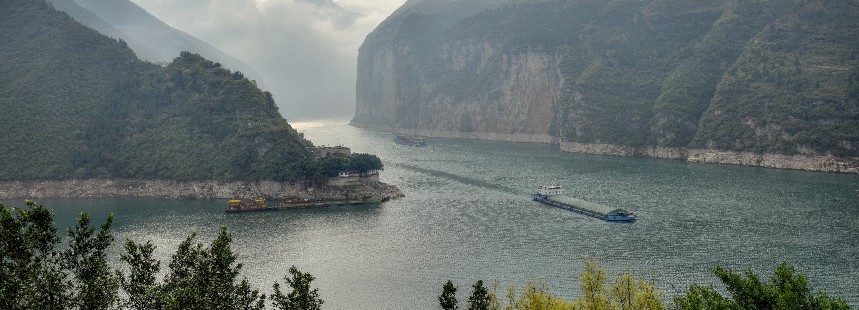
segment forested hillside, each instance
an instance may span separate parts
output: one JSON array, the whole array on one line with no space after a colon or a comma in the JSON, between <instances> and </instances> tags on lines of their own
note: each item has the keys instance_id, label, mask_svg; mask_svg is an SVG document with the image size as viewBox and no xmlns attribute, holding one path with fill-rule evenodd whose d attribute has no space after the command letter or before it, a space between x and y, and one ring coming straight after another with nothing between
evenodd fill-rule
<instances>
[{"instance_id":1,"label":"forested hillside","mask_svg":"<svg viewBox=\"0 0 859 310\"><path fill-rule=\"evenodd\" d=\"M402 8L366 38L359 55L357 110L352 124L436 135L465 136L474 132L493 133L483 136L515 141L566 142L621 145L636 148L670 147L780 154L859 156L859 31L859 3L850 0L810 1L717 0L713 1L651 0L635 1L607 0L486 1L477 11L471 1L423 1ZM428 27L431 20L449 19L446 27Z\"/></svg>"},{"instance_id":2,"label":"forested hillside","mask_svg":"<svg viewBox=\"0 0 859 310\"><path fill-rule=\"evenodd\" d=\"M141 60L159 63L169 62L182 51L188 51L199 54L210 60L222 63L227 68L243 72L249 79L258 81L262 87L263 82L257 72L247 64L231 56L203 41L184 32L170 26L129 0L48 0L55 8L66 13L77 21L86 26L112 38L124 40Z\"/></svg>"},{"instance_id":3,"label":"forested hillside","mask_svg":"<svg viewBox=\"0 0 859 310\"><path fill-rule=\"evenodd\" d=\"M165 67L138 60L125 42L109 38L80 24L42 0L2 1L0 5L0 145L0 180L23 180L115 178L189 180L288 180L297 178L293 165L308 156L305 146L310 143L302 139L280 115L270 94L259 89L239 72L232 72L195 54L183 53Z\"/></svg>"}]
</instances>

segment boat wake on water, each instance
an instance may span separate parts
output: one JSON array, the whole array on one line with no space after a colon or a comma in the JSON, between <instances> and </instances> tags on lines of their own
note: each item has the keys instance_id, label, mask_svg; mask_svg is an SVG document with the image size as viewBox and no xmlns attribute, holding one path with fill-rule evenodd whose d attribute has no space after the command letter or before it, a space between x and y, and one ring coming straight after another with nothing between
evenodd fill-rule
<instances>
[{"instance_id":1,"label":"boat wake on water","mask_svg":"<svg viewBox=\"0 0 859 310\"><path fill-rule=\"evenodd\" d=\"M436 177L445 178L468 185L480 187L499 191L516 195L522 195L526 193L518 189L509 187L477 179L451 173L433 169L428 169L406 164L399 164L397 165L409 170L434 176Z\"/></svg>"}]
</instances>

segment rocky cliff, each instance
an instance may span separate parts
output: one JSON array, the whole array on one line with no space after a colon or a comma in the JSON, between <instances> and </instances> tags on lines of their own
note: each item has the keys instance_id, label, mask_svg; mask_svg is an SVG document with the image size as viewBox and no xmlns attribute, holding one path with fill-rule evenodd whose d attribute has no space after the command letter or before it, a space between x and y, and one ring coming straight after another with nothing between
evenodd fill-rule
<instances>
[{"instance_id":1,"label":"rocky cliff","mask_svg":"<svg viewBox=\"0 0 859 310\"><path fill-rule=\"evenodd\" d=\"M636 151L620 152L629 155L650 155L649 149L682 150L669 157L703 161L697 154L726 152L734 154L773 155L781 159L816 158L825 163L830 157L854 167L859 156L859 55L859 4L849 1L752 1L730 0L695 2L672 0L622 1L618 0L492 1L475 2L423 0L405 5L367 37L359 52L357 104L353 125L421 135L562 144L564 150L602 153L602 146ZM782 164L759 165L805 169L806 165ZM705 161L720 161L718 155ZM813 170L843 171L839 168Z\"/></svg>"}]
</instances>

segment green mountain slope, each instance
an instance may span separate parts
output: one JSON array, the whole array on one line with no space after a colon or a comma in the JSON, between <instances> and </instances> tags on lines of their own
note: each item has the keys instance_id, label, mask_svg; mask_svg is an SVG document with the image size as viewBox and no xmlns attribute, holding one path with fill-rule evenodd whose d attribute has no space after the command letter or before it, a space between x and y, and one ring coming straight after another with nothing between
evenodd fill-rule
<instances>
[{"instance_id":1,"label":"green mountain slope","mask_svg":"<svg viewBox=\"0 0 859 310\"><path fill-rule=\"evenodd\" d=\"M269 93L260 91L253 82L195 54L184 53L164 68L138 60L124 42L111 39L82 25L40 0L15 1L1 0L0 5L0 76L0 145L0 180L29 180L85 178L117 178L195 180L284 180L296 178L290 165L307 157L305 143L280 115Z\"/></svg>"},{"instance_id":2,"label":"green mountain slope","mask_svg":"<svg viewBox=\"0 0 859 310\"><path fill-rule=\"evenodd\" d=\"M182 51L188 51L199 54L211 60L222 63L225 67L235 71L240 71L251 79L256 80L263 86L263 82L259 74L249 65L223 52L203 41L170 26L153 16L130 0L49 0L54 7L66 13L77 21L110 37L125 40L139 58L146 61L161 63L170 61Z\"/></svg>"},{"instance_id":3,"label":"green mountain slope","mask_svg":"<svg viewBox=\"0 0 859 310\"><path fill-rule=\"evenodd\" d=\"M367 38L359 55L356 125L391 127L426 134L482 132L505 135L503 139L610 144L640 148L651 147L693 148L787 154L859 156L859 32L859 2L845 0L811 1L722 0L714 1L651 0L559 0L500 2L470 11L456 9L469 1L424 1L400 9ZM422 26L420 5L435 2L437 12L453 22L443 30Z\"/></svg>"}]
</instances>

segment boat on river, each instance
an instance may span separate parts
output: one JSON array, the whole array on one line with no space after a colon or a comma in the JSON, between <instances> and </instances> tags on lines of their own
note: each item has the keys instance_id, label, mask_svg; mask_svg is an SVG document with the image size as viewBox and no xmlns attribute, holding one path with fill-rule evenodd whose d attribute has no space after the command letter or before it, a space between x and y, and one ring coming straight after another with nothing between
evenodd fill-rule
<instances>
[{"instance_id":1,"label":"boat on river","mask_svg":"<svg viewBox=\"0 0 859 310\"><path fill-rule=\"evenodd\" d=\"M407 135L401 134L397 134L394 140L397 144L419 147L423 147L427 145L424 139L423 138L415 137Z\"/></svg>"},{"instance_id":2,"label":"boat on river","mask_svg":"<svg viewBox=\"0 0 859 310\"><path fill-rule=\"evenodd\" d=\"M287 199L274 204L268 204L265 199L243 200L237 199L229 200L227 209L225 211L229 213L240 212L260 211L281 210L308 208L327 207L331 206L352 205L377 204L388 200L376 197L370 197L366 199L340 200L330 200L324 201L313 199Z\"/></svg>"},{"instance_id":3,"label":"boat on river","mask_svg":"<svg viewBox=\"0 0 859 310\"><path fill-rule=\"evenodd\" d=\"M637 217L633 212L618 208L614 208L600 204L572 197L567 196L563 194L564 189L559 185L545 185L540 187L536 193L532 194L533 200L551 206L560 208L607 221L631 222L636 221Z\"/></svg>"},{"instance_id":4,"label":"boat on river","mask_svg":"<svg viewBox=\"0 0 859 310\"><path fill-rule=\"evenodd\" d=\"M228 201L228 206L225 212L243 212L260 211L273 210L268 205L265 198L258 198L260 199L248 200L234 199Z\"/></svg>"}]
</instances>

